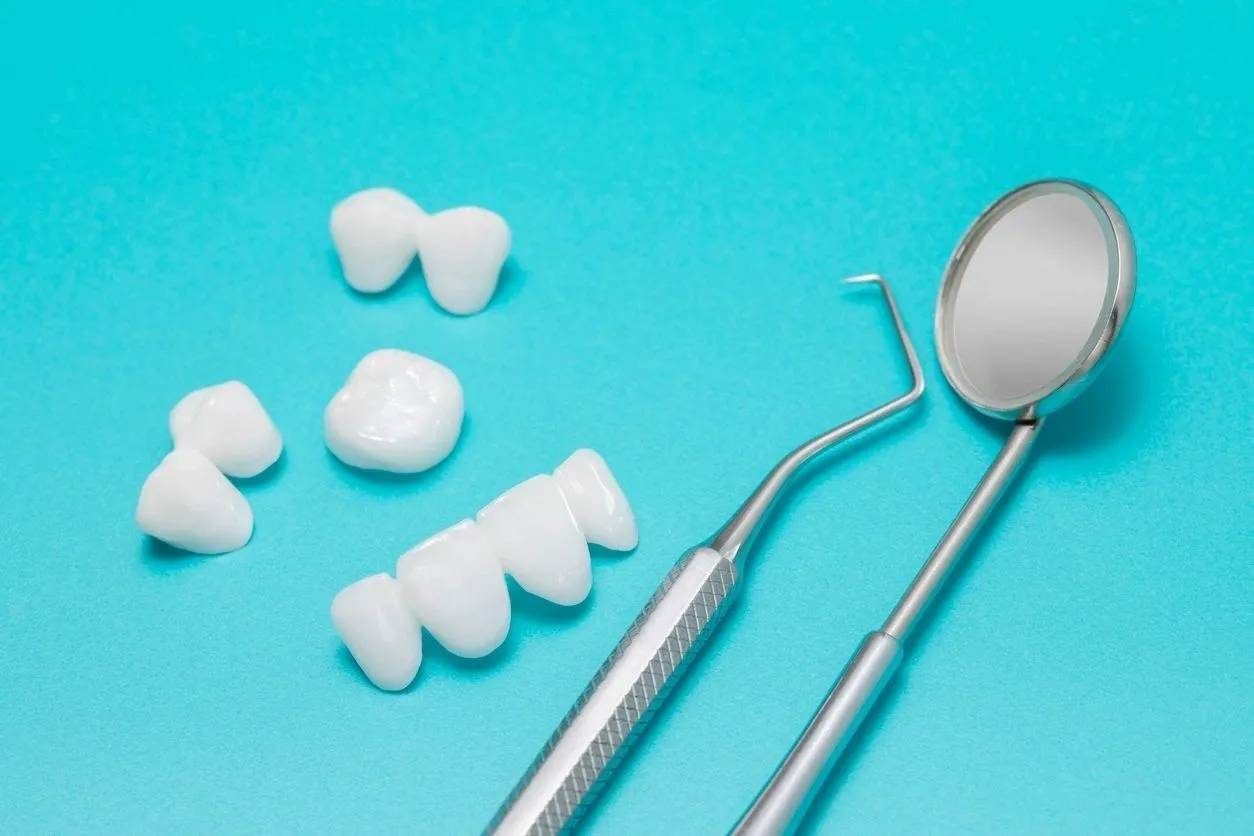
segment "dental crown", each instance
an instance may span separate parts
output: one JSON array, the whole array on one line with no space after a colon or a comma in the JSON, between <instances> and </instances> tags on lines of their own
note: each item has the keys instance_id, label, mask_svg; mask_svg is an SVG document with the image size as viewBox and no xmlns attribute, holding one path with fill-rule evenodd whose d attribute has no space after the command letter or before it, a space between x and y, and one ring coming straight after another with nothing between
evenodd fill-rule
<instances>
[{"instance_id":1,"label":"dental crown","mask_svg":"<svg viewBox=\"0 0 1254 836\"><path fill-rule=\"evenodd\" d=\"M136 511L136 521L142 531L173 546L196 553L217 554L239 549L251 539L254 517L246 499L226 477L252 477L269 468L282 455L282 437L252 390L239 381L231 381L197 390L182 398L169 413L169 426L175 449L163 459L143 483Z\"/></svg>"},{"instance_id":2,"label":"dental crown","mask_svg":"<svg viewBox=\"0 0 1254 836\"><path fill-rule=\"evenodd\" d=\"M461 207L430 214L409 198L392 188L371 188L351 194L332 209L329 228L347 282L358 291L376 294L394 285L417 254L432 297L445 311L466 316L481 311L492 297L512 242L509 227L500 215L479 207Z\"/></svg>"},{"instance_id":3,"label":"dental crown","mask_svg":"<svg viewBox=\"0 0 1254 836\"><path fill-rule=\"evenodd\" d=\"M449 455L459 438L464 416L463 392L456 375L448 368L423 356L397 349L381 349L366 355L356 366L343 386L332 398L324 411L324 433L327 446L338 459L353 467L401 473L416 473L430 469Z\"/></svg>"},{"instance_id":4,"label":"dental crown","mask_svg":"<svg viewBox=\"0 0 1254 836\"><path fill-rule=\"evenodd\" d=\"M424 626L441 645L456 655L472 658L486 656L503 643L510 627L511 607L506 582L507 573L526 591L561 605L572 606L584 601L591 589L590 543L621 551L635 549L638 539L635 517L623 492L600 454L583 448L570 455L552 475L538 475L515 486L481 509L474 519L466 519L420 543L398 558L395 578L385 574L375 574L351 584L336 595L331 606L332 623L365 675L381 690L402 690L412 682L422 661L421 630Z\"/></svg>"}]
</instances>

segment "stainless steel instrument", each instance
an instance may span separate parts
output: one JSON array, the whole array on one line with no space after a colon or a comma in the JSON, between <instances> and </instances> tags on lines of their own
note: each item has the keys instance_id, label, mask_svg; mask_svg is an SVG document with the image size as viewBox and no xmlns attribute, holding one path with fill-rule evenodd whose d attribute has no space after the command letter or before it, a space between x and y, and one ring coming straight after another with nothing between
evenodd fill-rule
<instances>
[{"instance_id":1,"label":"stainless steel instrument","mask_svg":"<svg viewBox=\"0 0 1254 836\"><path fill-rule=\"evenodd\" d=\"M904 409L920 397L925 387L919 362L888 284L876 274L846 280L878 284L890 312L913 380L908 392L803 444L779 462L732 517L711 539L689 551L675 564L486 828L492 834L555 834L575 826L613 770L616 763L724 613L737 588L747 550L784 485L806 463L843 440Z\"/></svg>"},{"instance_id":2,"label":"stainless steel instrument","mask_svg":"<svg viewBox=\"0 0 1254 836\"><path fill-rule=\"evenodd\" d=\"M965 234L947 265L938 300L935 325L938 352L945 376L957 393L978 411L1015 421L1004 447L881 628L867 636L796 743L734 830L736 836L763 836L792 832L813 796L902 660L902 646L952 570L960 553L1019 468L1039 434L1045 415L1072 400L1093 378L1130 311L1135 282L1135 255L1131 235L1118 208L1098 190L1070 180L1034 182L1008 193L985 211Z\"/></svg>"}]
</instances>

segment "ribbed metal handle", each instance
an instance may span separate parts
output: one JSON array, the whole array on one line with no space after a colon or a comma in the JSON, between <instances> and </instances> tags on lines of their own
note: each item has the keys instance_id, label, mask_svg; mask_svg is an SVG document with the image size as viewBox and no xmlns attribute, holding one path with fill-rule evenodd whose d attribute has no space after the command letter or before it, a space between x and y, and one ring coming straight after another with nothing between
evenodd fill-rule
<instances>
[{"instance_id":1,"label":"ribbed metal handle","mask_svg":"<svg viewBox=\"0 0 1254 836\"><path fill-rule=\"evenodd\" d=\"M698 548L685 555L672 569L489 824L488 834L557 834L574 827L627 748L717 622L735 586L738 574L732 563L711 548Z\"/></svg>"}]
</instances>

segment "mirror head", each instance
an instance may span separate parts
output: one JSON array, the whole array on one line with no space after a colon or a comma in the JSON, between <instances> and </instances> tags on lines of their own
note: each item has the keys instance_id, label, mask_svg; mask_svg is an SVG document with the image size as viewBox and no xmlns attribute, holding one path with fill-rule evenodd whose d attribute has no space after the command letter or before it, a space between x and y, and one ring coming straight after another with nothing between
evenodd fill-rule
<instances>
[{"instance_id":1,"label":"mirror head","mask_svg":"<svg viewBox=\"0 0 1254 836\"><path fill-rule=\"evenodd\" d=\"M937 304L935 333L942 369L951 386L971 405L987 414L1010 419L1043 416L1072 400L1091 381L1123 325L1131 305L1135 282L1135 254L1131 234L1119 209L1100 191L1075 181L1052 180L1030 183L1007 194L982 213L964 235L947 265Z\"/></svg>"}]
</instances>

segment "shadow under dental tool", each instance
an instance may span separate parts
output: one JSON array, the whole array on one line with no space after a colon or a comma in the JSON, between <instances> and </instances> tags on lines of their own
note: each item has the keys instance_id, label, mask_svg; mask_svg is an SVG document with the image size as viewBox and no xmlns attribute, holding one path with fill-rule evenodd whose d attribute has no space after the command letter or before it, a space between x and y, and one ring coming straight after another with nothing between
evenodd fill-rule
<instances>
[{"instance_id":1,"label":"shadow under dental tool","mask_svg":"<svg viewBox=\"0 0 1254 836\"><path fill-rule=\"evenodd\" d=\"M1050 415L1031 458L1082 453L1092 449L1109 449L1109 445L1137 443L1138 435L1127 431L1128 427L1154 420L1147 412L1151 406L1146 400L1148 368L1164 368L1164 361L1149 335L1156 332L1155 328L1144 324L1142 315L1132 319L1122 332L1097 380L1064 409ZM957 393L946 386L946 398L960 408L965 424L1000 442L1006 432L1006 421L968 409ZM933 376L940 376L940 366L934 362Z\"/></svg>"},{"instance_id":2,"label":"shadow under dental tool","mask_svg":"<svg viewBox=\"0 0 1254 836\"><path fill-rule=\"evenodd\" d=\"M1115 445L1132 445L1145 441L1140 434L1127 431L1132 426L1143 426L1156 420L1150 413L1154 406L1145 399L1149 369L1166 370L1170 364L1162 355L1160 346L1148 335L1159 332L1156 326L1146 324L1144 315L1133 316L1120 335L1119 343L1112 348L1106 366L1097 382L1064 409L1050 416L1039 443L1040 448L1034 456L1067 455L1095 449L1109 450Z\"/></svg>"}]
</instances>

